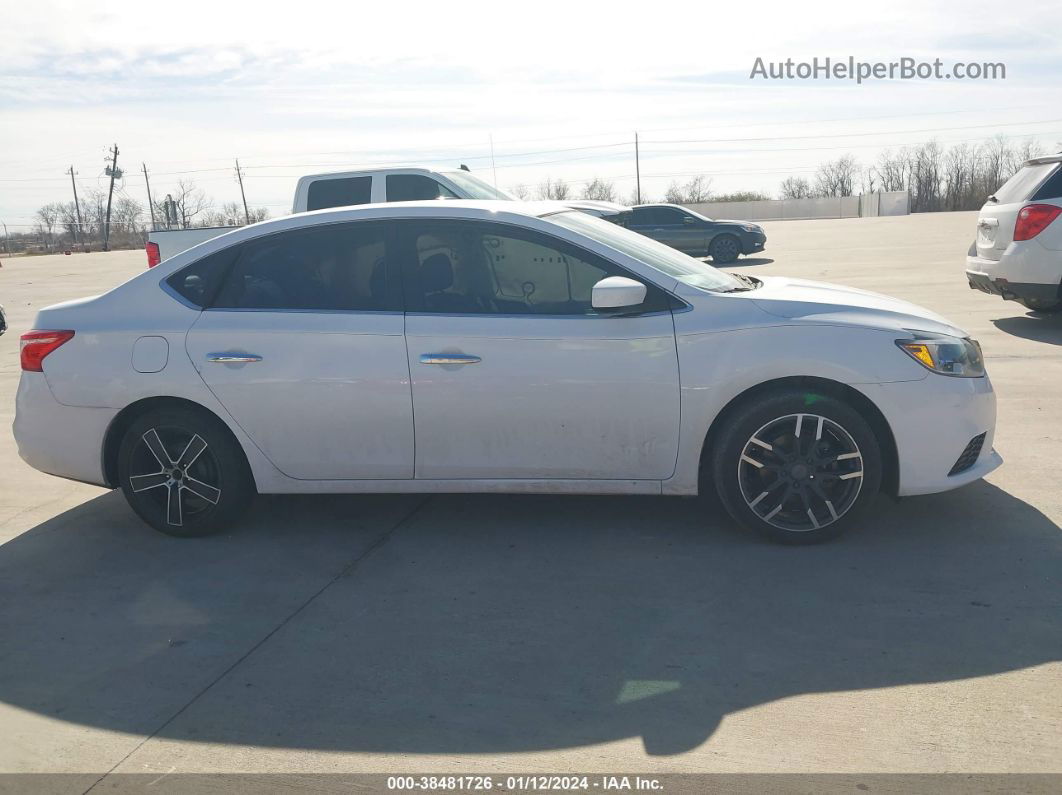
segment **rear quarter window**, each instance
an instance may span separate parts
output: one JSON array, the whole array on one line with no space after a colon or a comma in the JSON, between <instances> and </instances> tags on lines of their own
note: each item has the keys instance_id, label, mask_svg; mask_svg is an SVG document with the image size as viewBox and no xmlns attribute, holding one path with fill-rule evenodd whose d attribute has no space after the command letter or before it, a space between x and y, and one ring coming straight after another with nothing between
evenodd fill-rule
<instances>
[{"instance_id":1,"label":"rear quarter window","mask_svg":"<svg viewBox=\"0 0 1062 795\"><path fill-rule=\"evenodd\" d=\"M1043 163L1024 166L1008 180L993 194L998 204L1008 204L1028 201L1038 189L1058 168L1059 163Z\"/></svg>"},{"instance_id":2,"label":"rear quarter window","mask_svg":"<svg viewBox=\"0 0 1062 795\"><path fill-rule=\"evenodd\" d=\"M197 260L166 278L165 283L171 291L188 303L198 308L202 309L210 305L229 269L239 255L242 245L233 245Z\"/></svg>"},{"instance_id":3,"label":"rear quarter window","mask_svg":"<svg viewBox=\"0 0 1062 795\"><path fill-rule=\"evenodd\" d=\"M1055 169L1052 175L1040 186L1032 197L1031 201L1057 200L1062 198L1062 164L1055 164Z\"/></svg>"}]
</instances>

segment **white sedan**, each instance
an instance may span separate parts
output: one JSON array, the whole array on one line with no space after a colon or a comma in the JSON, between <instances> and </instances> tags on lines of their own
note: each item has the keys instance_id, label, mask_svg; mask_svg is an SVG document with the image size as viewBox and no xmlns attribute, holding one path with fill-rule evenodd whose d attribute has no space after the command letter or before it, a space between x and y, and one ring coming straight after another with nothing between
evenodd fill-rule
<instances>
[{"instance_id":1,"label":"white sedan","mask_svg":"<svg viewBox=\"0 0 1062 795\"><path fill-rule=\"evenodd\" d=\"M731 275L616 225L558 205L453 201L363 206L301 214L239 229L185 251L105 294L44 309L23 341L14 433L23 459L45 473L120 489L147 524L169 535L196 536L221 530L237 519L255 493L508 492L695 495L703 483L716 490L734 519L781 542L823 541L850 525L879 489L904 496L949 490L980 478L1002 463L992 446L996 400L976 342L949 322L917 306L868 292L815 282Z\"/></svg>"}]
</instances>

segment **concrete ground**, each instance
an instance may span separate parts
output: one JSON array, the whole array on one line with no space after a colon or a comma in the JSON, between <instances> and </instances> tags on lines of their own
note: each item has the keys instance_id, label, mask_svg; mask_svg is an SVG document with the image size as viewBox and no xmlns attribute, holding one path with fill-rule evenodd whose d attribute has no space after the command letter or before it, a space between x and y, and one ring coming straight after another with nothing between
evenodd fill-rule
<instances>
[{"instance_id":1,"label":"concrete ground","mask_svg":"<svg viewBox=\"0 0 1062 795\"><path fill-rule=\"evenodd\" d=\"M221 537L181 542L142 526L118 494L37 474L19 461L9 431L18 376L17 339L42 305L103 290L145 267L142 252L7 259L0 270L0 300L9 311L11 331L0 340L0 674L0 771L82 772L65 787L81 791L109 772L259 771L264 772L1062 772L1062 488L1062 316L1032 317L1020 307L967 289L962 269L975 215L964 213L892 218L769 223L767 253L737 265L748 274L786 274L854 285L913 300L954 319L981 340L999 397L997 447L1007 463L985 481L944 495L881 502L864 526L831 545L802 549L769 546L730 526L712 499L516 496L261 497L247 523Z\"/></svg>"}]
</instances>

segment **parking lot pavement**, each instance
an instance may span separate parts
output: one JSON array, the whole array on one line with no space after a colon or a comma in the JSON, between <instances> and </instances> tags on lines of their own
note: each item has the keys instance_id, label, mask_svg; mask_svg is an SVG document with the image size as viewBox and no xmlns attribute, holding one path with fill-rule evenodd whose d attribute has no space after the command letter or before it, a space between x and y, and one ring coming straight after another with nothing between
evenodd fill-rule
<instances>
[{"instance_id":1,"label":"parking lot pavement","mask_svg":"<svg viewBox=\"0 0 1062 795\"><path fill-rule=\"evenodd\" d=\"M76 771L68 786L80 791L109 771L163 773L192 771L331 772L1062 772L1062 506L1056 464L1062 432L1062 316L1031 318L1020 307L967 289L961 269L976 215L960 214L767 224L768 250L735 266L743 271L830 280L911 299L954 319L981 340L999 398L997 446L1007 463L985 481L948 494L880 502L865 525L831 545L802 549L768 546L732 527L712 499L443 495L260 497L248 522L224 536L183 542L150 532L127 509L120 495L41 476L19 462L9 433L1 434L0 590L0 771ZM142 268L142 252L4 261L0 288L13 330L0 340L0 401L9 422L17 376L17 339L39 305L103 289Z\"/></svg>"}]
</instances>

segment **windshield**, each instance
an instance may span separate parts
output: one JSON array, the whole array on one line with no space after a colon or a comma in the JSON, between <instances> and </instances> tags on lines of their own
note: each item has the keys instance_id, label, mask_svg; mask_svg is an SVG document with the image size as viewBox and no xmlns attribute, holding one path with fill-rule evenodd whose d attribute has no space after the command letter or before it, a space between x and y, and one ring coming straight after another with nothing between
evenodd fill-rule
<instances>
[{"instance_id":1,"label":"windshield","mask_svg":"<svg viewBox=\"0 0 1062 795\"><path fill-rule=\"evenodd\" d=\"M604 220L579 212L570 211L548 215L548 220L570 230L580 233L633 258L681 282L703 290L719 292L746 289L744 284L735 277L652 239Z\"/></svg>"},{"instance_id":2,"label":"windshield","mask_svg":"<svg viewBox=\"0 0 1062 795\"><path fill-rule=\"evenodd\" d=\"M515 200L513 197L481 180L468 172L463 171L441 172L441 174L460 188L468 195L464 198L487 200Z\"/></svg>"}]
</instances>

